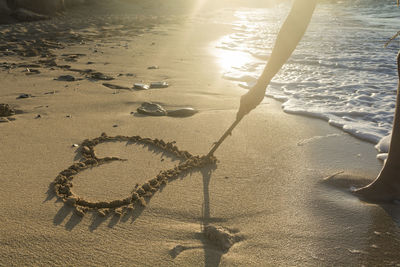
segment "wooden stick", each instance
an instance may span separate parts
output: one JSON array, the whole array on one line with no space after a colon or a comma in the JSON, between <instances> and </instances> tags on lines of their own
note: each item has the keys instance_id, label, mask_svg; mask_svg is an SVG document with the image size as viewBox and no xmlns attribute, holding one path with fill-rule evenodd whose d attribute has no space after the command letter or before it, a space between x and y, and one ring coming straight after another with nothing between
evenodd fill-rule
<instances>
[{"instance_id":1,"label":"wooden stick","mask_svg":"<svg viewBox=\"0 0 400 267\"><path fill-rule=\"evenodd\" d=\"M226 131L216 143L214 143L214 145L207 155L207 157L212 156L214 153L223 142L229 135L231 135L232 130L234 129L241 120L244 117L239 117L241 118L236 119L233 123Z\"/></svg>"}]
</instances>

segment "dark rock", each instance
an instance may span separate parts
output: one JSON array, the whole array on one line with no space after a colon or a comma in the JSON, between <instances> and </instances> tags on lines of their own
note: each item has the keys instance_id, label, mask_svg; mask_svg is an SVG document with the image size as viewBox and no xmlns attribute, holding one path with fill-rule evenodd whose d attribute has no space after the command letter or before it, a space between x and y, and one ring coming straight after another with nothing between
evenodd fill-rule
<instances>
[{"instance_id":1,"label":"dark rock","mask_svg":"<svg viewBox=\"0 0 400 267\"><path fill-rule=\"evenodd\" d=\"M33 97L32 96L31 94L27 94L23 93L24 94L20 94L17 98L17 99L21 99Z\"/></svg>"},{"instance_id":2,"label":"dark rock","mask_svg":"<svg viewBox=\"0 0 400 267\"><path fill-rule=\"evenodd\" d=\"M54 80L63 81L67 81L69 82L74 81L76 80L74 76L70 75L62 75L60 76L56 79Z\"/></svg>"},{"instance_id":3,"label":"dark rock","mask_svg":"<svg viewBox=\"0 0 400 267\"><path fill-rule=\"evenodd\" d=\"M198 112L199 111L195 109L190 107L186 107L188 108L183 108L175 110L168 110L167 112L167 116L176 117L187 117L192 116Z\"/></svg>"},{"instance_id":4,"label":"dark rock","mask_svg":"<svg viewBox=\"0 0 400 267\"><path fill-rule=\"evenodd\" d=\"M128 90L131 88L126 87L113 84L107 83L103 83L103 86L113 89L121 89Z\"/></svg>"},{"instance_id":5,"label":"dark rock","mask_svg":"<svg viewBox=\"0 0 400 267\"><path fill-rule=\"evenodd\" d=\"M90 73L89 77L92 79L97 80L114 80L114 78L110 76L108 76L100 72L92 72L94 73Z\"/></svg>"},{"instance_id":6,"label":"dark rock","mask_svg":"<svg viewBox=\"0 0 400 267\"><path fill-rule=\"evenodd\" d=\"M41 67L40 65L36 64L19 64L18 67L25 68L37 68Z\"/></svg>"},{"instance_id":7,"label":"dark rock","mask_svg":"<svg viewBox=\"0 0 400 267\"><path fill-rule=\"evenodd\" d=\"M149 66L148 69L159 69L159 67L157 66Z\"/></svg>"},{"instance_id":8,"label":"dark rock","mask_svg":"<svg viewBox=\"0 0 400 267\"><path fill-rule=\"evenodd\" d=\"M160 105L155 103L148 102L144 102L138 109L137 107L137 112L141 114L153 116L163 116L167 115L167 111Z\"/></svg>"}]
</instances>

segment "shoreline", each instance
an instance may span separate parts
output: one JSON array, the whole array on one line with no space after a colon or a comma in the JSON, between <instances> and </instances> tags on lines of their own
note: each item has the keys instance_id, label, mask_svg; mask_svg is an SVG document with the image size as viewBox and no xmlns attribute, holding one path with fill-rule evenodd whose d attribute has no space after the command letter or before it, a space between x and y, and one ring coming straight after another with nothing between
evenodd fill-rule
<instances>
[{"instance_id":1,"label":"shoreline","mask_svg":"<svg viewBox=\"0 0 400 267\"><path fill-rule=\"evenodd\" d=\"M373 146L348 135L319 120L284 113L276 100L265 98L260 106L243 120L215 154L219 161L215 167L196 170L169 183L152 197L144 208L139 207L121 216L112 215L101 217L91 211L80 218L74 210L57 199L49 186L59 173L80 158L80 150L72 145L105 132L110 136L133 135L175 141L178 147L195 155L204 155L234 119L240 96L245 90L222 78L214 56L208 49L210 43L230 31L228 26L187 19L182 24L178 15L165 24L165 18L154 18L151 3L136 8L147 13L138 18L123 20L104 14L98 18L109 23L95 28L94 20L69 34L61 37L78 36L84 43L73 41L62 49L51 50L57 66L39 68L40 74L26 75L23 67L0 70L2 82L1 101L25 112L14 116L14 121L0 124L2 151L0 158L0 174L3 184L0 193L4 220L0 231L1 253L0 265L15 266L55 265L92 266L118 265L209 266L319 265L396 264L400 233L396 224L396 207L365 204L349 193L349 188L375 176L382 164L376 160ZM164 152L122 142L102 144L95 149L99 157L116 156L129 161L106 164L83 171L74 178L74 192L91 200L109 200L129 194L133 188L166 169L172 168L180 162ZM111 89L103 85L104 81L90 79L89 74L57 67L64 65L81 70L89 68L115 78L111 83L130 88L134 83L143 82L168 81L169 88L142 90ZM138 115L136 109L144 101L156 102L169 109L191 106L200 112L183 119L165 116L155 117ZM203 231L208 226L222 227L238 240L226 251L211 241ZM32 63L40 58L20 58L12 55L6 58L8 63ZM49 24L24 25L46 32L45 26L62 29L55 20ZM328 183L323 179L344 170L364 177L335 176ZM71 75L78 79L72 82L53 80L62 75ZM218 10L205 10L203 16L218 14ZM24 99L16 99L22 92L34 96ZM147 69L157 65L160 69Z\"/></svg>"}]
</instances>

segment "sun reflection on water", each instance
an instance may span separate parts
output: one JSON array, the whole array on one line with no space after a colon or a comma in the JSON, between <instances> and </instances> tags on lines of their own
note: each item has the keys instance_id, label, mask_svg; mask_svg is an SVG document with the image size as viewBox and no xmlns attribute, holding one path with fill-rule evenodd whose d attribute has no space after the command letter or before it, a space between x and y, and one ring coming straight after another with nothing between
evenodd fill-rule
<instances>
[{"instance_id":1,"label":"sun reflection on water","mask_svg":"<svg viewBox=\"0 0 400 267\"><path fill-rule=\"evenodd\" d=\"M255 61L256 59L248 53L240 51L232 50L228 50L220 48L215 48L215 44L213 47L213 54L216 58L216 61L220 68L223 73L229 72L233 69L239 69L248 64ZM217 41L217 43L219 42L221 41Z\"/></svg>"}]
</instances>

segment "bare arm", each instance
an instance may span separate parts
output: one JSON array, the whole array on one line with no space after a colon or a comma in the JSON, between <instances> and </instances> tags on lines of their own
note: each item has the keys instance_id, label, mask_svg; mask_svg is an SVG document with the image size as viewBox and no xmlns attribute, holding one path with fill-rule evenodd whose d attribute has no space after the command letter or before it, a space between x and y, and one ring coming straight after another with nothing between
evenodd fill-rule
<instances>
[{"instance_id":1,"label":"bare arm","mask_svg":"<svg viewBox=\"0 0 400 267\"><path fill-rule=\"evenodd\" d=\"M278 35L270 57L266 66L261 76L253 88L241 98L241 102L239 110L237 114L237 118L241 118L257 106L262 100L265 94L266 88L272 79L291 55L303 36L308 26L315 8L317 0L295 0L289 14L282 26Z\"/></svg>"}]
</instances>

